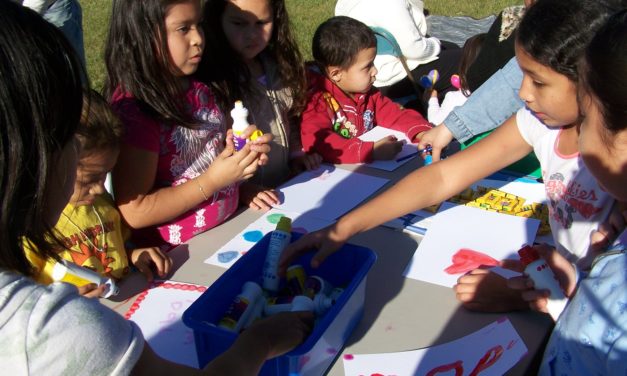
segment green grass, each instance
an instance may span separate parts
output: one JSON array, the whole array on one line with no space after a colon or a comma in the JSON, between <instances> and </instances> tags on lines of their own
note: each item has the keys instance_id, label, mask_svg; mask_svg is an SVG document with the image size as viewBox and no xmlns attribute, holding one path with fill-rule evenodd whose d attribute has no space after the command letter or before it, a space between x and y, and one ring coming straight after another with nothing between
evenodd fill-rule
<instances>
[{"instance_id":1,"label":"green grass","mask_svg":"<svg viewBox=\"0 0 627 376\"><path fill-rule=\"evenodd\" d=\"M83 20L85 44L88 73L93 87L100 91L104 82L105 72L103 58L104 46L109 20L111 5L111 1L95 0L81 0L83 11ZM311 38L318 24L333 15L336 0L286 0L287 7L289 12L299 46L306 59L311 59ZM458 0L425 0L425 6L431 14L454 16L465 15L478 18L497 13L506 6L522 3L522 0L471 0L462 2Z\"/></svg>"}]
</instances>

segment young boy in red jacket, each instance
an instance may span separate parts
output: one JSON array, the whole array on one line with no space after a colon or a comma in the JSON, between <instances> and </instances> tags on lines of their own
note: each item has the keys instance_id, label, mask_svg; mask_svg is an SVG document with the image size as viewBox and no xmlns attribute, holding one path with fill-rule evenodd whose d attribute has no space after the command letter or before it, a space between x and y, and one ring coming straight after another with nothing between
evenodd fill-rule
<instances>
[{"instance_id":1,"label":"young boy in red jacket","mask_svg":"<svg viewBox=\"0 0 627 376\"><path fill-rule=\"evenodd\" d=\"M402 148L402 142L390 135L376 142L361 141L358 137L376 126L381 126L403 132L411 140L417 143L422 133L431 128L428 121L416 111L403 108L398 104L383 96L373 85L377 71L373 64L376 53L376 39L372 30L361 22L348 17L340 16L330 18L319 26L314 35L312 49L316 65L322 73L309 71L309 89L307 106L302 116L301 133L302 144L306 152L315 152L321 155L325 161L333 163L358 163L393 159Z\"/></svg>"}]
</instances>

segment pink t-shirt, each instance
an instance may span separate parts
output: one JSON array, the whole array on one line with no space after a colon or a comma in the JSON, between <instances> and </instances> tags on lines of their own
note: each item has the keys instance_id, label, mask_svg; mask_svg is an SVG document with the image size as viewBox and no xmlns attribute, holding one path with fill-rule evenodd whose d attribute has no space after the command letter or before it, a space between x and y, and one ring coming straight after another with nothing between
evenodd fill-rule
<instances>
[{"instance_id":1,"label":"pink t-shirt","mask_svg":"<svg viewBox=\"0 0 627 376\"><path fill-rule=\"evenodd\" d=\"M126 131L124 142L131 146L158 154L158 163L154 189L180 185L202 174L223 150L226 131L223 115L217 106L211 90L203 83L192 80L186 94L186 102L193 117L199 124L198 128L194 129L168 124L157 119L141 109L139 101L131 96L118 92L113 96L112 106L124 124ZM214 194L195 208L166 223L155 227L161 238L169 244L178 244L225 221L238 207L238 184L232 184Z\"/></svg>"}]
</instances>

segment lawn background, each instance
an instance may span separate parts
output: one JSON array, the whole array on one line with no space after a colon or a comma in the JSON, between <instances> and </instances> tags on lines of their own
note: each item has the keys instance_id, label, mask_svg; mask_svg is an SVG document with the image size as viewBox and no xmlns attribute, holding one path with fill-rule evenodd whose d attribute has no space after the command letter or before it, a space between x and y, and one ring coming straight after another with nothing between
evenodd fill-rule
<instances>
[{"instance_id":1,"label":"lawn background","mask_svg":"<svg viewBox=\"0 0 627 376\"><path fill-rule=\"evenodd\" d=\"M105 0L80 0L83 11L83 18L84 38L88 71L92 86L98 90L102 88L105 72L103 58L104 44L107 32L111 6L111 1ZM335 0L286 0L288 10L300 48L306 59L310 58L311 38L318 24L333 15ZM523 0L425 0L425 6L431 14L454 16L466 15L477 18L481 18L491 14L496 14L505 7L514 4L521 4ZM384 2L388 0L378 0Z\"/></svg>"}]
</instances>

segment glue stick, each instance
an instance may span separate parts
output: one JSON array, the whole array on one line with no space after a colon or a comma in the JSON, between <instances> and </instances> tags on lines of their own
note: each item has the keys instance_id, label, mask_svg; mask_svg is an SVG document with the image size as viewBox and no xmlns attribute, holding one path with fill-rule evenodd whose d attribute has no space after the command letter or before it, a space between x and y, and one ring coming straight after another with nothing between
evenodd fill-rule
<instances>
[{"instance_id":1,"label":"glue stick","mask_svg":"<svg viewBox=\"0 0 627 376\"><path fill-rule=\"evenodd\" d=\"M114 281L110 278L105 277L94 271L62 259L53 266L52 275L52 279L56 281L69 283L79 287L92 283L99 285L97 286L105 285L106 287L101 297L107 298L113 295L117 295L119 291Z\"/></svg>"},{"instance_id":2,"label":"glue stick","mask_svg":"<svg viewBox=\"0 0 627 376\"><path fill-rule=\"evenodd\" d=\"M548 299L547 308L550 314L556 321L563 310L568 300L565 296L553 272L544 259L540 258L536 250L530 246L526 245L518 251L522 264L525 268L524 271L533 281L536 289L546 289L550 291L550 295Z\"/></svg>"},{"instance_id":3,"label":"glue stick","mask_svg":"<svg viewBox=\"0 0 627 376\"><path fill-rule=\"evenodd\" d=\"M233 119L233 123L232 128L234 137L234 141L235 149L238 151L242 149L246 143L247 139L241 137L241 134L247 129L249 125L247 117L248 117L248 109L244 107L242 101L237 100L234 104L234 107L231 111L231 116ZM260 130L257 130L250 136L250 140L254 140L263 134Z\"/></svg>"},{"instance_id":4,"label":"glue stick","mask_svg":"<svg viewBox=\"0 0 627 376\"><path fill-rule=\"evenodd\" d=\"M277 293L279 286L278 265L281 254L284 248L290 243L291 237L291 218L283 216L280 219L275 229L271 235L265 260L262 271L263 284L263 288L270 293Z\"/></svg>"},{"instance_id":5,"label":"glue stick","mask_svg":"<svg viewBox=\"0 0 627 376\"><path fill-rule=\"evenodd\" d=\"M242 291L235 298L218 324L218 326L227 330L238 333L248 322L248 318L255 309L256 302L262 295L262 289L257 283L250 281L243 284Z\"/></svg>"}]
</instances>

